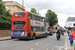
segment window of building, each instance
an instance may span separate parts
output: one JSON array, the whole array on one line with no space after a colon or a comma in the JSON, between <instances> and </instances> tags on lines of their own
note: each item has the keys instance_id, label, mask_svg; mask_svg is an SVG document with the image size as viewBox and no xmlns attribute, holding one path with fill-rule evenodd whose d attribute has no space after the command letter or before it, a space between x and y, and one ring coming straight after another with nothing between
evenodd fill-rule
<instances>
[{"instance_id":1,"label":"window of building","mask_svg":"<svg viewBox=\"0 0 75 50\"><path fill-rule=\"evenodd\" d=\"M19 8L16 10L19 11Z\"/></svg>"},{"instance_id":2,"label":"window of building","mask_svg":"<svg viewBox=\"0 0 75 50\"><path fill-rule=\"evenodd\" d=\"M72 25L75 26L75 23Z\"/></svg>"},{"instance_id":3,"label":"window of building","mask_svg":"<svg viewBox=\"0 0 75 50\"><path fill-rule=\"evenodd\" d=\"M11 11L11 7L9 7L10 13Z\"/></svg>"}]
</instances>

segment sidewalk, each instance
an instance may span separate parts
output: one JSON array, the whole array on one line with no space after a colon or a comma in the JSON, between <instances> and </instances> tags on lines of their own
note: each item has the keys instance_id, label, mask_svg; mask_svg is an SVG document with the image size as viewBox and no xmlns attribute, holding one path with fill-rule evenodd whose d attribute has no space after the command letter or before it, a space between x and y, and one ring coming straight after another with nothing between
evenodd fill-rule
<instances>
[{"instance_id":1,"label":"sidewalk","mask_svg":"<svg viewBox=\"0 0 75 50\"><path fill-rule=\"evenodd\" d=\"M67 37L67 43L68 43L67 48L69 48L69 50L74 50L73 45L72 46L70 46L69 36L68 36L68 33L66 33L67 36L66 37ZM69 47L70 47L70 48ZM68 49L67 49L68 50Z\"/></svg>"},{"instance_id":2,"label":"sidewalk","mask_svg":"<svg viewBox=\"0 0 75 50\"><path fill-rule=\"evenodd\" d=\"M7 36L3 37L0 37L0 41L9 40L11 40L11 36Z\"/></svg>"}]
</instances>

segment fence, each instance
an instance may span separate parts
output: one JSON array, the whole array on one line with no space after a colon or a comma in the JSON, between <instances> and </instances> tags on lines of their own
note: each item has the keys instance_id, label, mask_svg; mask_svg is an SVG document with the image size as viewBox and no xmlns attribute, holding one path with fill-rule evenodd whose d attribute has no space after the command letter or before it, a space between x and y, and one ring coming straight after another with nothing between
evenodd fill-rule
<instances>
[{"instance_id":1,"label":"fence","mask_svg":"<svg viewBox=\"0 0 75 50\"><path fill-rule=\"evenodd\" d=\"M11 24L7 23L0 23L0 30L11 30Z\"/></svg>"}]
</instances>

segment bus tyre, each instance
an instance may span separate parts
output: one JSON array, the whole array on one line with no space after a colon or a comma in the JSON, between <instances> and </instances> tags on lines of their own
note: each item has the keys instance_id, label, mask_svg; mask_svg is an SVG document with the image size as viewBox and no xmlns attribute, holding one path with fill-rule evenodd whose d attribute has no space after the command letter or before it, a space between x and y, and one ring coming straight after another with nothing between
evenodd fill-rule
<instances>
[{"instance_id":1,"label":"bus tyre","mask_svg":"<svg viewBox=\"0 0 75 50\"><path fill-rule=\"evenodd\" d=\"M32 38L34 41L35 37L35 34L33 34Z\"/></svg>"}]
</instances>

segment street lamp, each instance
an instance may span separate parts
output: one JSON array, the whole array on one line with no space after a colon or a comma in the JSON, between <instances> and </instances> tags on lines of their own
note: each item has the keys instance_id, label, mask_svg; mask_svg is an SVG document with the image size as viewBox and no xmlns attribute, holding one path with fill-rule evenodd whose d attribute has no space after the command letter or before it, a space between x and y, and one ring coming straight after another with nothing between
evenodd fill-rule
<instances>
[{"instance_id":1,"label":"street lamp","mask_svg":"<svg viewBox=\"0 0 75 50\"><path fill-rule=\"evenodd\" d=\"M38 10L38 16L39 14L39 10L43 9L41 8L39 9Z\"/></svg>"},{"instance_id":2,"label":"street lamp","mask_svg":"<svg viewBox=\"0 0 75 50\"><path fill-rule=\"evenodd\" d=\"M22 0L22 9L23 11L24 0Z\"/></svg>"}]
</instances>

